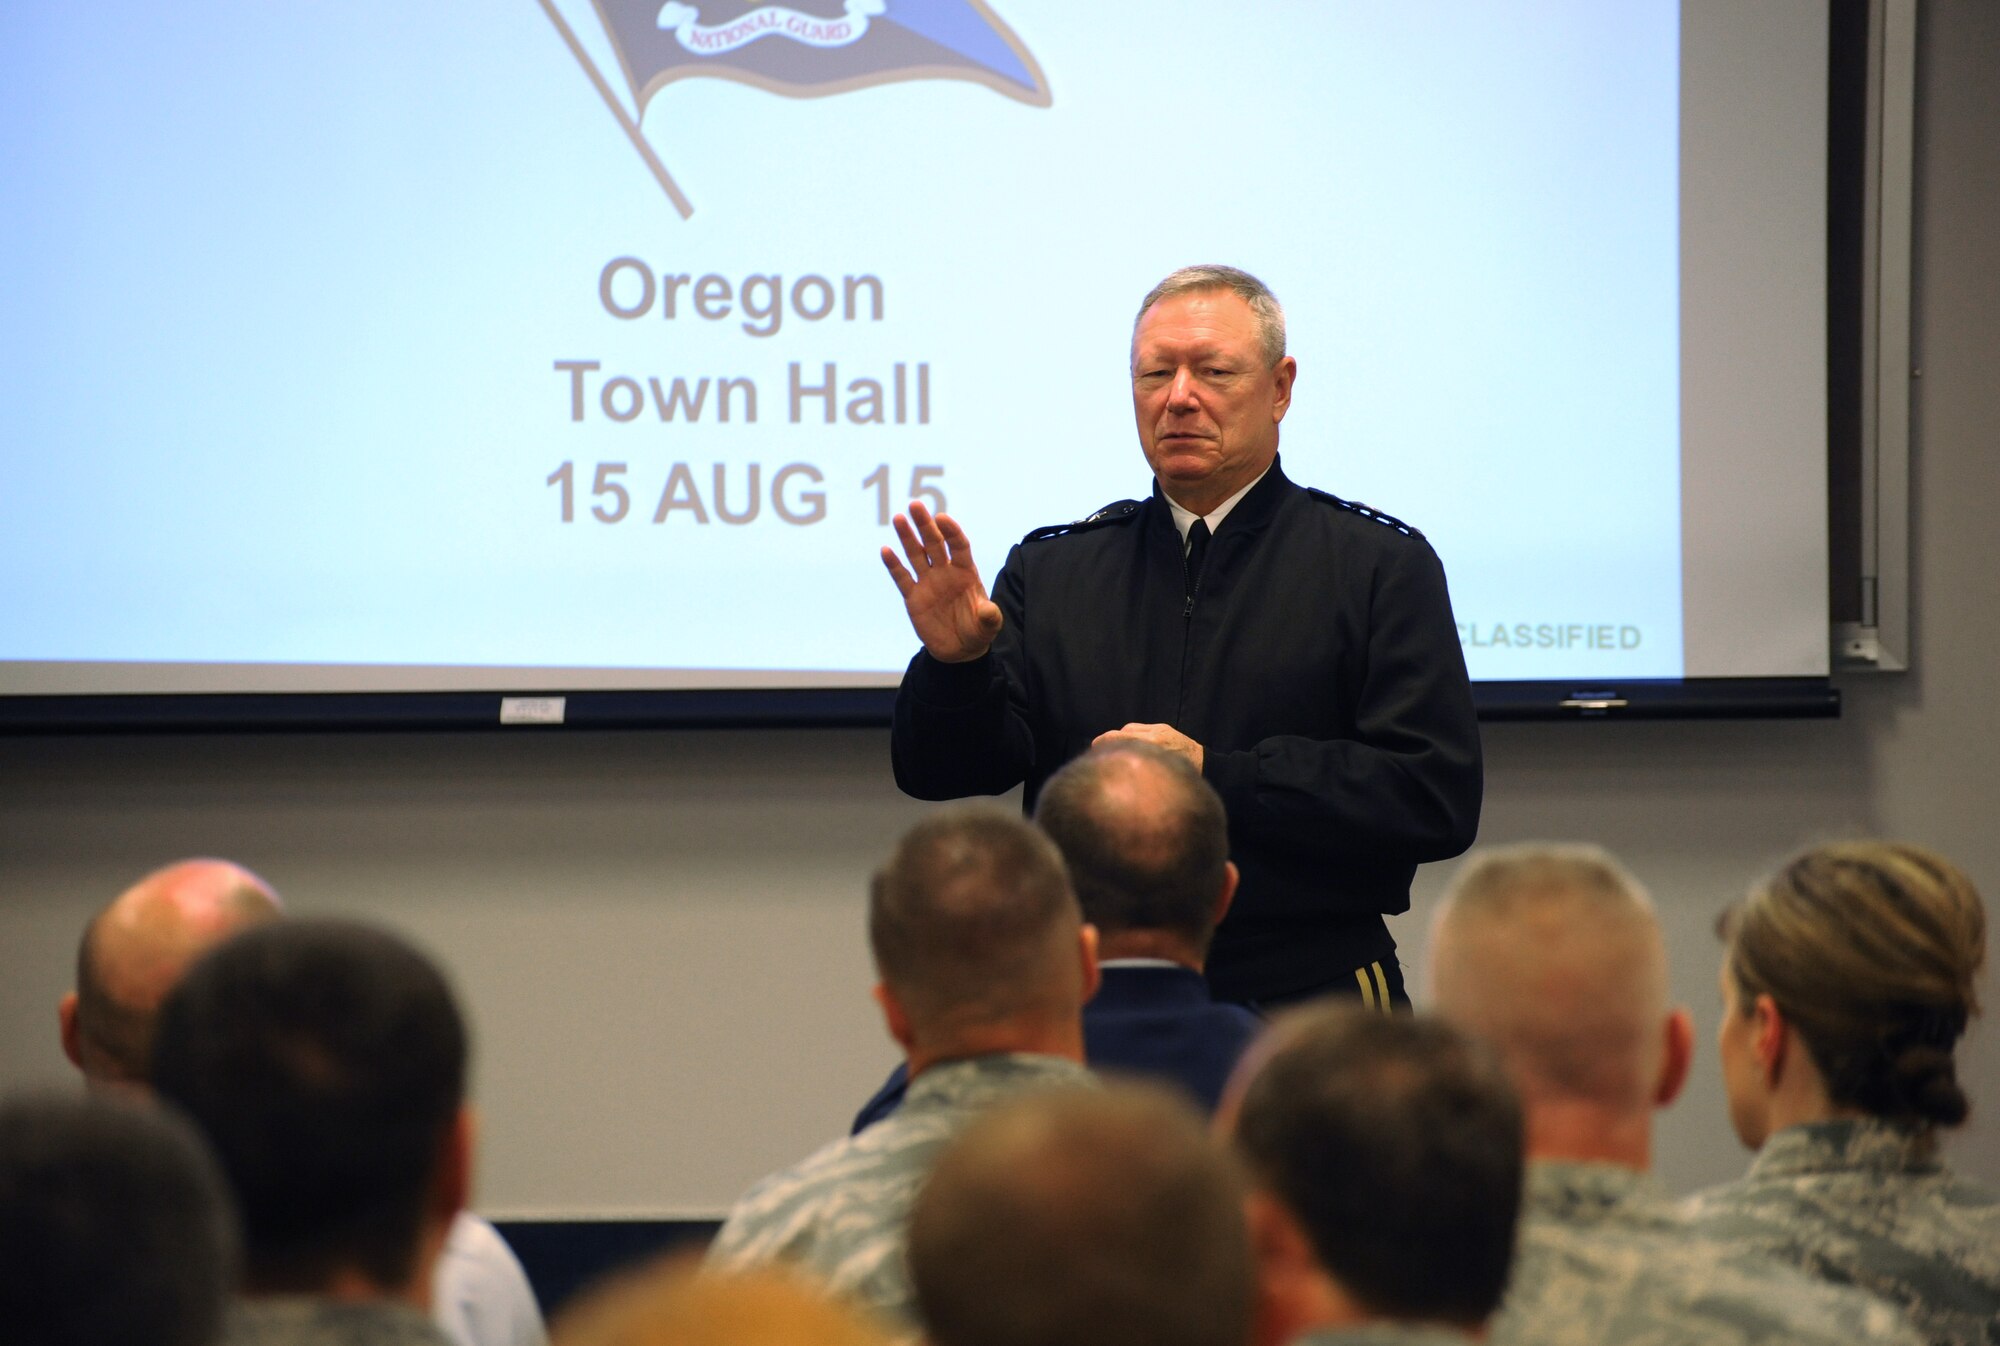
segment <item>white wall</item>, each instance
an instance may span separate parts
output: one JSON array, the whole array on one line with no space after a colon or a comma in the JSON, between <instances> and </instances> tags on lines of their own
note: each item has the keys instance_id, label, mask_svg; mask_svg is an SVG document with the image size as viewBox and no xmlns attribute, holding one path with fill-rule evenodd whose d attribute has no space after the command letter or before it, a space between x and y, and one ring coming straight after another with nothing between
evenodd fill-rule
<instances>
[{"instance_id":1,"label":"white wall","mask_svg":"<svg viewBox=\"0 0 2000 1346\"><path fill-rule=\"evenodd\" d=\"M923 806L899 798L888 779L884 731L0 739L0 1085L66 1081L53 1023L80 925L94 907L155 863L192 852L231 855L266 873L300 910L365 912L412 930L452 965L475 1019L485 1129L483 1207L504 1215L697 1215L719 1211L749 1180L838 1132L893 1058L869 1004L860 915L866 873ZM1725 1123L1713 1056L1715 911L1790 847L1829 835L1879 831L1934 845L1966 866L2000 916L2000 830L1991 822L2000 739L1994 696L2000 645L2000 232L2000 5L1961 0L1924 8L1919 77L1914 673L1844 681L1848 713L1834 723L1501 725L1489 728L1485 842L1576 836L1610 844L1655 888L1667 925L1677 991L1698 1011L1704 1047L1687 1097L1662 1120L1658 1167L1676 1190L1733 1177L1744 1161ZM2000 1182L2000 1026L1984 1024L1964 1052L1977 1117L1950 1150L1960 1168ZM1409 964L1420 960L1425 915L1446 873L1421 874L1416 913L1395 923Z\"/></svg>"}]
</instances>

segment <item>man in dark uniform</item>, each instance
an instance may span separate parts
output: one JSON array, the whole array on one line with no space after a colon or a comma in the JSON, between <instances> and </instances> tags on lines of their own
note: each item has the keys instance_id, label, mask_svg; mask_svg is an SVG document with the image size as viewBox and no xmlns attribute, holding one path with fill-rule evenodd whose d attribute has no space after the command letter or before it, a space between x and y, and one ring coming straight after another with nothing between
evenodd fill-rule
<instances>
[{"instance_id":1,"label":"man in dark uniform","mask_svg":"<svg viewBox=\"0 0 2000 1346\"><path fill-rule=\"evenodd\" d=\"M1208 976L1217 995L1264 1007L1339 991L1382 1007L1408 1003L1383 915L1406 911L1415 864L1459 855L1474 839L1481 795L1480 749L1474 708L1441 566L1422 534L1388 516L1291 483L1278 465L1279 425L1290 403L1297 365L1285 352L1283 312L1262 282L1231 267L1193 267L1169 275L1143 301L1132 338L1133 401L1141 445L1156 480L1149 500L1119 502L1074 525L1036 530L1012 550L989 598L961 527L917 504L895 522L903 553L881 552L924 647L909 664L896 705L891 752L898 785L921 799L1000 793L1025 780L1029 808L1051 773L1095 742L1140 739L1185 756L1224 799L1241 887L1209 953Z\"/></svg>"}]
</instances>

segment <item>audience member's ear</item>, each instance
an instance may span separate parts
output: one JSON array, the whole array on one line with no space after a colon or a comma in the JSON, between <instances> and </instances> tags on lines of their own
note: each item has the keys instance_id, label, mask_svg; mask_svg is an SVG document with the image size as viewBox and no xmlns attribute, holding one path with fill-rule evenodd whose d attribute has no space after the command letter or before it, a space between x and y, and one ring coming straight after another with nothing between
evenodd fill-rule
<instances>
[{"instance_id":1,"label":"audience member's ear","mask_svg":"<svg viewBox=\"0 0 2000 1346\"><path fill-rule=\"evenodd\" d=\"M1781 1010L1769 994L1760 994L1756 998L1751 1011L1756 1021L1753 1049L1768 1086L1776 1087L1786 1065L1791 1029Z\"/></svg>"},{"instance_id":2,"label":"audience member's ear","mask_svg":"<svg viewBox=\"0 0 2000 1346\"><path fill-rule=\"evenodd\" d=\"M1279 1200L1264 1191L1252 1191L1245 1199L1245 1216L1255 1268L1256 1300L1250 1346L1283 1346L1319 1318L1319 1300L1325 1276L1303 1230Z\"/></svg>"},{"instance_id":3,"label":"audience member's ear","mask_svg":"<svg viewBox=\"0 0 2000 1346\"><path fill-rule=\"evenodd\" d=\"M907 1053L911 1048L913 1039L909 1016L886 983L878 982L872 990L871 994L884 1016L886 1028L892 1039Z\"/></svg>"},{"instance_id":4,"label":"audience member's ear","mask_svg":"<svg viewBox=\"0 0 2000 1346\"><path fill-rule=\"evenodd\" d=\"M1086 922L1080 927L1080 945L1082 980L1082 990L1081 1003L1086 1003L1094 997L1101 983L1101 971L1099 965L1099 932L1093 924Z\"/></svg>"},{"instance_id":5,"label":"audience member's ear","mask_svg":"<svg viewBox=\"0 0 2000 1346\"><path fill-rule=\"evenodd\" d=\"M473 1160L476 1147L477 1125L476 1115L470 1104L462 1105L446 1133L439 1158L437 1174L432 1193L432 1215L438 1223L448 1226L458 1213L469 1206L471 1199Z\"/></svg>"},{"instance_id":6,"label":"audience member's ear","mask_svg":"<svg viewBox=\"0 0 2000 1346\"><path fill-rule=\"evenodd\" d=\"M65 1055L78 1070L84 1069L78 1018L78 994L73 990L64 995L59 1002L59 1016L61 1044Z\"/></svg>"},{"instance_id":7,"label":"audience member's ear","mask_svg":"<svg viewBox=\"0 0 2000 1346\"><path fill-rule=\"evenodd\" d=\"M1214 912L1213 923L1219 926L1231 907L1240 879L1240 872L1232 860L1225 864L1223 885Z\"/></svg>"},{"instance_id":8,"label":"audience member's ear","mask_svg":"<svg viewBox=\"0 0 2000 1346\"><path fill-rule=\"evenodd\" d=\"M1653 1103L1655 1107L1664 1107L1672 1103L1681 1093L1689 1074L1695 1048L1694 1028L1690 1012L1684 1007L1676 1007L1666 1019L1663 1027L1664 1043L1659 1076L1655 1084Z\"/></svg>"}]
</instances>

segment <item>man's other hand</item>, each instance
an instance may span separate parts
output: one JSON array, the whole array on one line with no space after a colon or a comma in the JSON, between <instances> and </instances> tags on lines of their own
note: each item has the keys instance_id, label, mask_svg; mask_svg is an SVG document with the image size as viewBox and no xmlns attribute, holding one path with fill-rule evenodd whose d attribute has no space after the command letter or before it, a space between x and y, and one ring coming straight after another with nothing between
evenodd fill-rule
<instances>
[{"instance_id":1,"label":"man's other hand","mask_svg":"<svg viewBox=\"0 0 2000 1346\"><path fill-rule=\"evenodd\" d=\"M886 545L880 555L902 597L913 629L932 657L946 663L968 662L986 655L1003 624L1003 612L989 597L980 578L966 534L949 515L932 515L922 503L912 503L907 517L898 513L893 522L909 566Z\"/></svg>"},{"instance_id":2,"label":"man's other hand","mask_svg":"<svg viewBox=\"0 0 2000 1346\"><path fill-rule=\"evenodd\" d=\"M1098 735L1093 741L1092 746L1125 741L1138 741L1148 743L1186 758L1198 772L1202 769L1204 754L1201 745L1167 724L1129 723L1120 728Z\"/></svg>"}]
</instances>

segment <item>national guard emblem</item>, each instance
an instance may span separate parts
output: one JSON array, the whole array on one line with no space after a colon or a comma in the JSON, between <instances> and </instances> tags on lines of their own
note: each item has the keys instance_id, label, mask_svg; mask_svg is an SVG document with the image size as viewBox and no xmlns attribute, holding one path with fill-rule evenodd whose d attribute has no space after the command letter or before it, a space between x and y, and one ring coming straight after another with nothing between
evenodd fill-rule
<instances>
[{"instance_id":1,"label":"national guard emblem","mask_svg":"<svg viewBox=\"0 0 2000 1346\"><path fill-rule=\"evenodd\" d=\"M789 0L784 4L735 0L592 0L633 102L628 109L552 0L539 2L679 212L689 217L693 207L640 130L649 103L665 86L679 79L706 76L730 79L793 97L819 97L890 82L925 79L966 79L1033 106L1049 106L1050 91L1038 63L1010 28L981 0Z\"/></svg>"}]
</instances>

